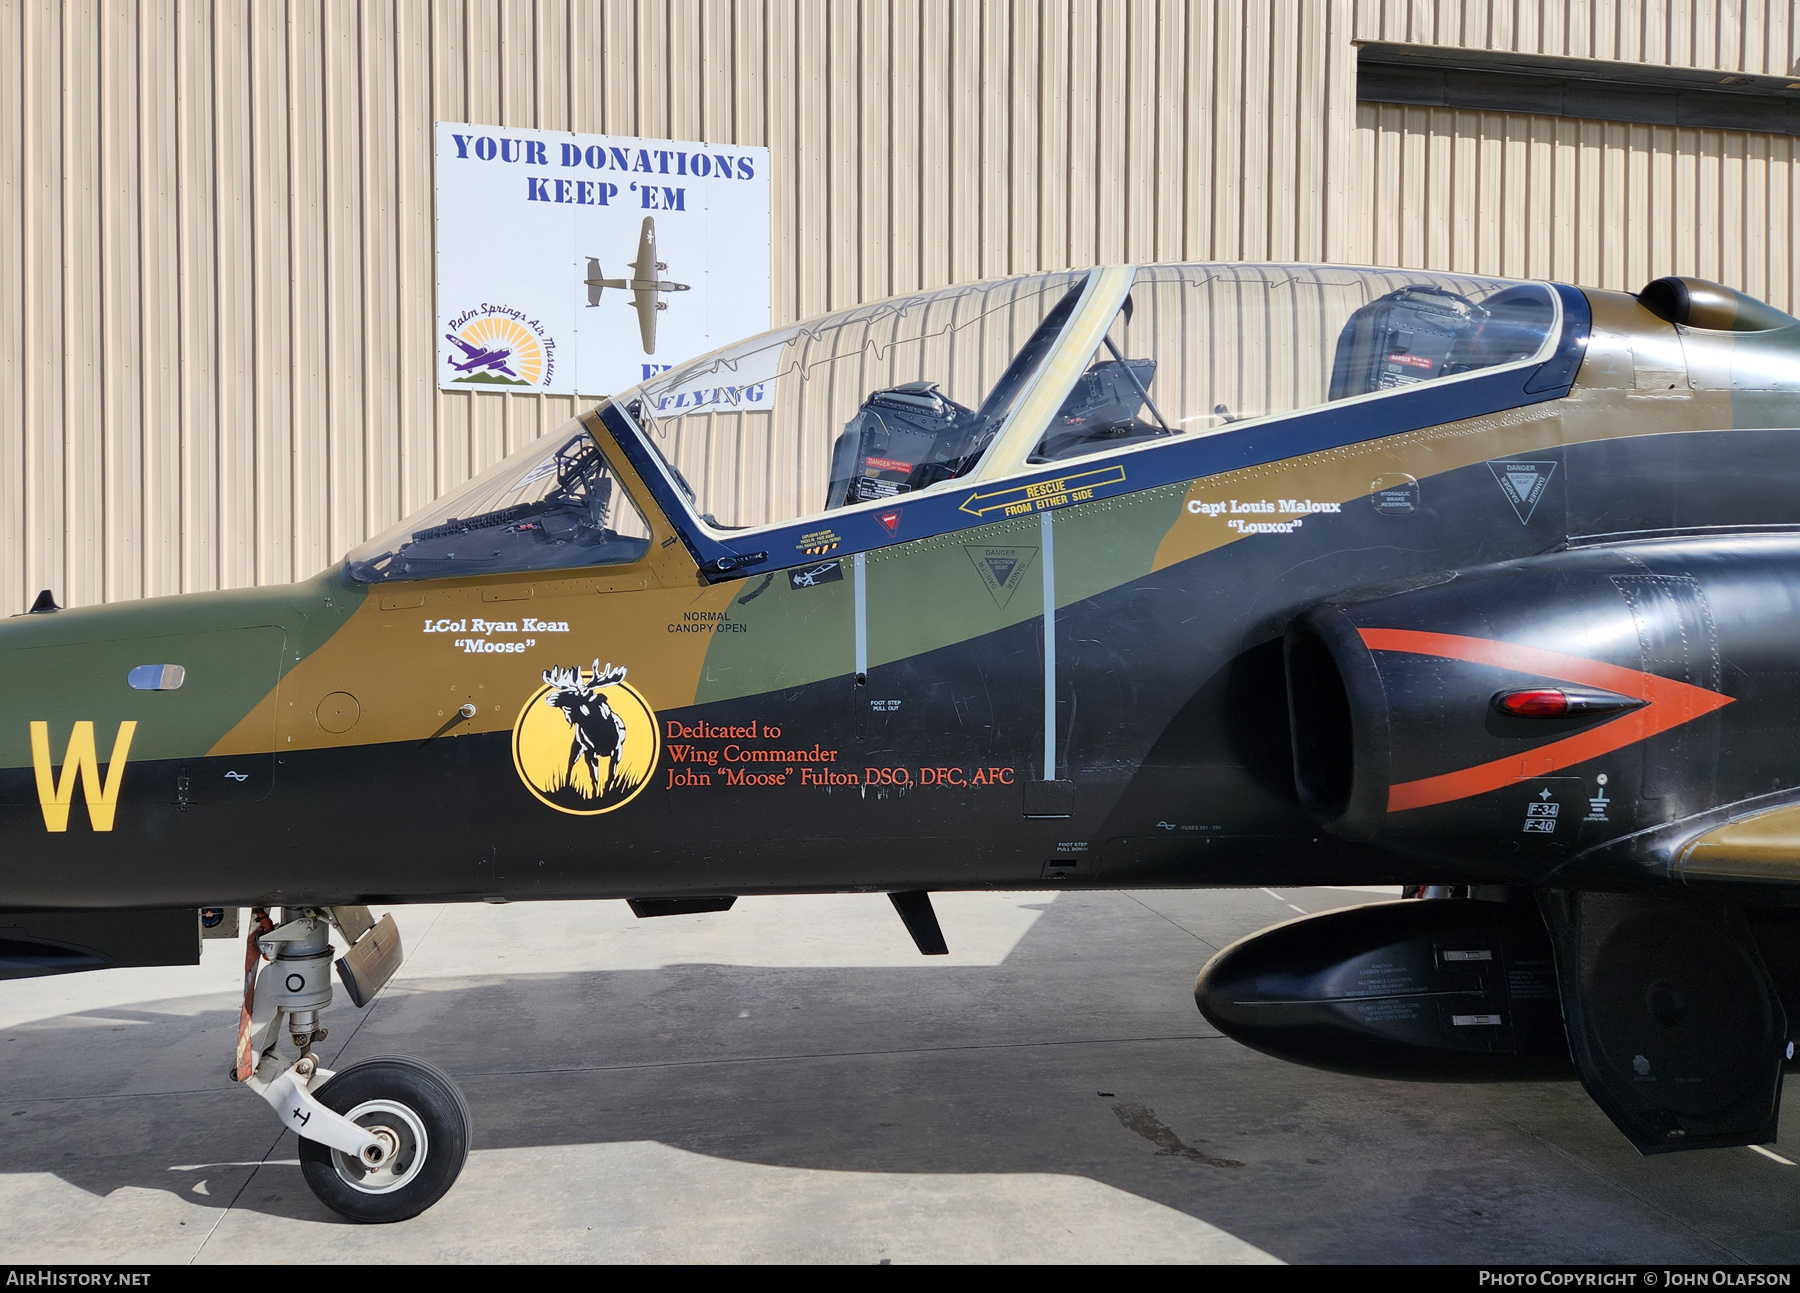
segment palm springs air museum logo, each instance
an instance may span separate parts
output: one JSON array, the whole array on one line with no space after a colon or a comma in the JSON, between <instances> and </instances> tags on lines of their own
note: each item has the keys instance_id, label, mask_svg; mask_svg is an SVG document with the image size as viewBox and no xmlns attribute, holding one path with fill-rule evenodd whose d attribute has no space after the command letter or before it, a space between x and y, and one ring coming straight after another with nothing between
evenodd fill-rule
<instances>
[{"instance_id":1,"label":"palm springs air museum logo","mask_svg":"<svg viewBox=\"0 0 1800 1293\"><path fill-rule=\"evenodd\" d=\"M626 682L627 669L595 660L591 668L555 668L542 672L543 685L526 701L514 726L513 753L517 774L535 797L552 808L575 815L598 815L620 807L636 796L650 780L660 751L655 712L642 694Z\"/></svg>"},{"instance_id":2,"label":"palm springs air museum logo","mask_svg":"<svg viewBox=\"0 0 1800 1293\"><path fill-rule=\"evenodd\" d=\"M555 340L545 332L542 323L509 306L484 303L453 318L444 337L453 349L445 355L453 374L445 377L445 385L464 384L549 388L555 380Z\"/></svg>"},{"instance_id":3,"label":"palm springs air museum logo","mask_svg":"<svg viewBox=\"0 0 1800 1293\"><path fill-rule=\"evenodd\" d=\"M438 372L440 389L580 394L621 391L677 364L770 327L769 151L764 148L438 122L435 143Z\"/></svg>"}]
</instances>

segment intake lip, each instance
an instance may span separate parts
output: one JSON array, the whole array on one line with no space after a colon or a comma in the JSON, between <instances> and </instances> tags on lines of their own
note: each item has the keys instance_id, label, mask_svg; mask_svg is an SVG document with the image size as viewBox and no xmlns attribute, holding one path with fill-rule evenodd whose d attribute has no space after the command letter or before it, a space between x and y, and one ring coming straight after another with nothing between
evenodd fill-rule
<instances>
[{"instance_id":1,"label":"intake lip","mask_svg":"<svg viewBox=\"0 0 1800 1293\"><path fill-rule=\"evenodd\" d=\"M1723 285L1694 277L1667 276L1648 283L1637 295L1640 304L1664 320L1682 326L1714 331L1757 332L1800 326L1800 320L1756 299Z\"/></svg>"},{"instance_id":2,"label":"intake lip","mask_svg":"<svg viewBox=\"0 0 1800 1293\"><path fill-rule=\"evenodd\" d=\"M1336 606L1317 607L1290 626L1283 642L1296 787L1303 806L1321 826L1346 839L1373 839L1385 821L1390 754L1388 705L1381 679L1370 653L1350 619Z\"/></svg>"}]
</instances>

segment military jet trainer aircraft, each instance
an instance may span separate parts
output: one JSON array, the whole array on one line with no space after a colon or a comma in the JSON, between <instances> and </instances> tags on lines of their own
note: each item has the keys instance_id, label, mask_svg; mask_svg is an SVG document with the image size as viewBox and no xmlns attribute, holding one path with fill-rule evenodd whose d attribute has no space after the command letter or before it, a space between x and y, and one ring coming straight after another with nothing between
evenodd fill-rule
<instances>
[{"instance_id":1,"label":"military jet trainer aircraft","mask_svg":"<svg viewBox=\"0 0 1800 1293\"><path fill-rule=\"evenodd\" d=\"M0 951L6 975L195 961L198 908L221 929L250 907L245 1005L234 1072L298 1133L306 1180L328 1206L359 1221L416 1215L450 1188L469 1150L469 1113L448 1076L416 1061L370 1060L330 1075L314 1056L333 965L360 1006L400 963L391 916L373 926L365 903L626 898L641 916L728 908L736 894L885 890L923 952L943 950L931 890L1330 884L1450 885L1451 898L1371 904L1290 921L1226 949L1199 975L1198 1006L1225 1033L1276 1056L1358 1074L1467 1080L1574 1073L1631 1142L1647 1154L1771 1139L1800 984L1800 321L1713 283L1667 277L1632 295L1469 275L1313 266L1195 264L1097 268L976 283L857 307L729 346L602 403L301 584L27 614L0 623Z\"/></svg>"},{"instance_id":2,"label":"military jet trainer aircraft","mask_svg":"<svg viewBox=\"0 0 1800 1293\"><path fill-rule=\"evenodd\" d=\"M637 259L629 264L634 272L630 278L606 279L597 258L589 256L587 277L584 281L587 291L587 305L591 308L599 305L603 289L609 287L633 292L633 308L638 314L643 353L655 354L657 312L668 309L667 302L660 299L663 294L692 290L689 285L658 278L659 273L667 270L667 265L656 258L656 235L653 217L646 216L642 221Z\"/></svg>"}]
</instances>

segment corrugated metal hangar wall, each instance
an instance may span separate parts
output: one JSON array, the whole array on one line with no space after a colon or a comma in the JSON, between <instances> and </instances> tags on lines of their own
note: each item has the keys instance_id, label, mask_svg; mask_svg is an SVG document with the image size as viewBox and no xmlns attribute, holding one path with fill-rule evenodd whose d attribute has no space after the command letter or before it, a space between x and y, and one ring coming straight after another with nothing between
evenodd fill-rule
<instances>
[{"instance_id":1,"label":"corrugated metal hangar wall","mask_svg":"<svg viewBox=\"0 0 1800 1293\"><path fill-rule=\"evenodd\" d=\"M868 298L1005 273L1116 260L1325 259L1543 276L1631 289L1661 272L1701 272L1790 306L1800 295L1791 249L1800 208L1793 128L1748 130L1600 107L1586 119L1579 92L1537 111L1540 87L1646 66L1713 74L1693 84L1800 75L1794 0L248 0L0 0L0 611L20 610L42 586L70 605L303 577L575 410L571 398L436 391L431 130L434 119L762 145L773 150L773 324ZM1464 74L1398 66L1385 100L1358 89L1359 59L1378 46L1393 63L1423 51L1526 61L1525 98L1467 99Z\"/></svg>"}]
</instances>

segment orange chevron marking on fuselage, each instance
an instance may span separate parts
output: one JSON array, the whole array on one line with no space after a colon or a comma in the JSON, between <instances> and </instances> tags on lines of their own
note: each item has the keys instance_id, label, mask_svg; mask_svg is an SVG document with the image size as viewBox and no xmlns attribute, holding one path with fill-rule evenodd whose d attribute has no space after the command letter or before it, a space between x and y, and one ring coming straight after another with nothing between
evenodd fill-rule
<instances>
[{"instance_id":1,"label":"orange chevron marking on fuselage","mask_svg":"<svg viewBox=\"0 0 1800 1293\"><path fill-rule=\"evenodd\" d=\"M1647 701L1646 705L1578 734L1530 750L1533 776L1592 760L1675 727L1732 703L1732 697L1651 673L1539 648L1487 639L1412 630L1359 629L1363 642L1372 650L1400 652L1460 660L1600 688ZM1457 800L1499 789L1520 780L1521 756L1515 755L1459 770L1390 786L1387 812L1398 812Z\"/></svg>"}]
</instances>

